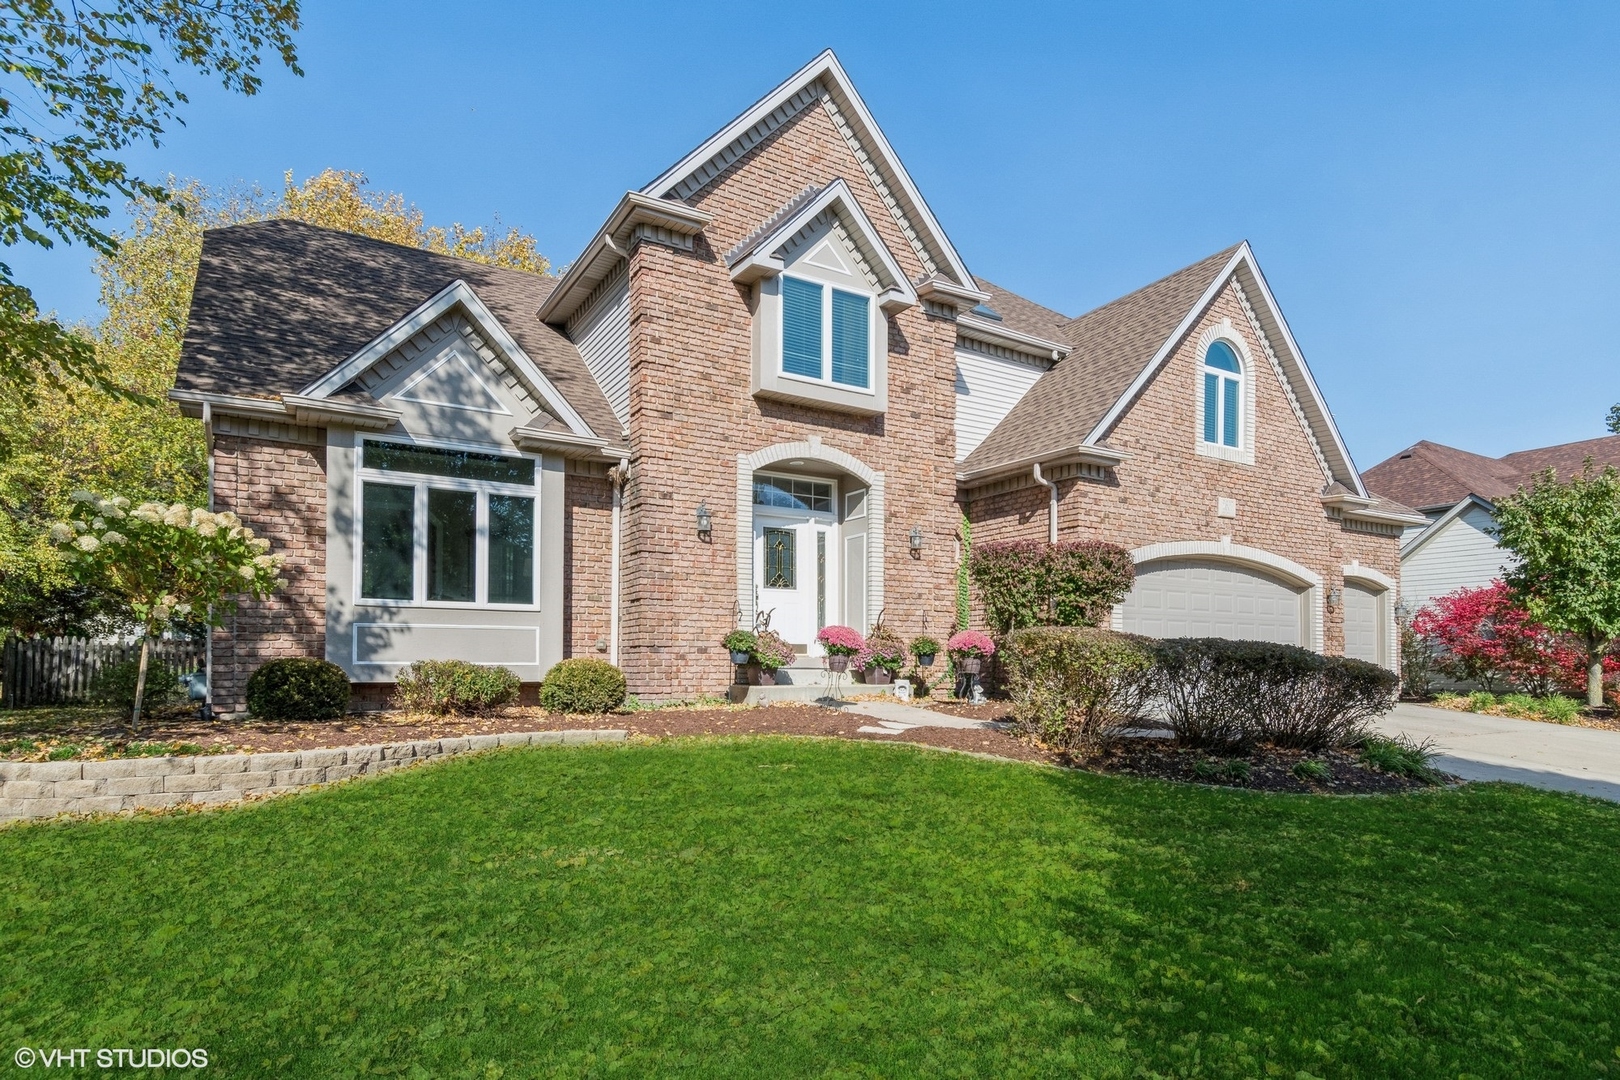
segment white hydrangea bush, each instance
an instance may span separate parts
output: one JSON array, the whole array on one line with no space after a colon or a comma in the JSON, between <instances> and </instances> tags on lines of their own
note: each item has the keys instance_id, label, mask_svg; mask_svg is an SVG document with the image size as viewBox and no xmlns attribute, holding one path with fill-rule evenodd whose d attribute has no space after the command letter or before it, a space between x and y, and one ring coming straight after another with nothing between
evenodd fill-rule
<instances>
[{"instance_id":1,"label":"white hydrangea bush","mask_svg":"<svg viewBox=\"0 0 1620 1080\"><path fill-rule=\"evenodd\" d=\"M219 625L242 598L263 599L286 584L281 572L285 556L270 553L270 544L229 511L216 513L178 503L145 502L133 507L126 497L105 498L83 490L72 493L73 509L67 520L51 525L49 539L65 553L77 579L124 599L142 623L147 639L159 635L174 616ZM139 718L139 690L135 718Z\"/></svg>"}]
</instances>

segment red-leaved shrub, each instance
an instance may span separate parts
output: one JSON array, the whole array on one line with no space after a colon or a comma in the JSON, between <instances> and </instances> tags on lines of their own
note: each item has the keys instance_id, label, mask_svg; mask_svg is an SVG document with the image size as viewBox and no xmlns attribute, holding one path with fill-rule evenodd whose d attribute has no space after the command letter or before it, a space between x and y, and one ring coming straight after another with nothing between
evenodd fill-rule
<instances>
[{"instance_id":1,"label":"red-leaved shrub","mask_svg":"<svg viewBox=\"0 0 1620 1080\"><path fill-rule=\"evenodd\" d=\"M1412 620L1411 630L1436 647L1436 665L1447 677L1464 682L1478 682L1494 692L1505 685L1537 696L1557 692L1584 694L1586 682L1584 651L1573 639L1552 632L1534 621L1516 604L1508 587L1500 579L1486 586L1460 589L1430 601ZM1620 672L1620 658L1610 657L1604 660L1606 677Z\"/></svg>"}]
</instances>

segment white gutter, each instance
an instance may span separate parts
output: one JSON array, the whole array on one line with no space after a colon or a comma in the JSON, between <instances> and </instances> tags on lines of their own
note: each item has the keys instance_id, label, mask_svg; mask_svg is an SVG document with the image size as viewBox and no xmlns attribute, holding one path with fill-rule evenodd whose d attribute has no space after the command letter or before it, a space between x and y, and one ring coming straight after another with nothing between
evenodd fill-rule
<instances>
[{"instance_id":1,"label":"white gutter","mask_svg":"<svg viewBox=\"0 0 1620 1080\"><path fill-rule=\"evenodd\" d=\"M1058 533L1058 493L1055 482L1049 480L1043 477L1040 462L1033 463L1033 478L1036 483L1048 489L1049 496L1048 517L1048 543L1053 544L1057 543Z\"/></svg>"},{"instance_id":2,"label":"white gutter","mask_svg":"<svg viewBox=\"0 0 1620 1080\"><path fill-rule=\"evenodd\" d=\"M610 481L613 488L611 530L610 638L609 643L609 660L616 667L619 663L621 572L621 527L624 483L628 480L629 468L629 457L621 457L618 466L610 470Z\"/></svg>"}]
</instances>

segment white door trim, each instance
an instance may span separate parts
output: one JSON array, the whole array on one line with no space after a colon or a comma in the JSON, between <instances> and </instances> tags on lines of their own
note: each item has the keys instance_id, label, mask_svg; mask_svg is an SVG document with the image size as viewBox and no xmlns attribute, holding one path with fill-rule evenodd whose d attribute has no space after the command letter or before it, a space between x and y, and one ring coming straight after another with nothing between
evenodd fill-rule
<instances>
[{"instance_id":1,"label":"white door trim","mask_svg":"<svg viewBox=\"0 0 1620 1080\"><path fill-rule=\"evenodd\" d=\"M808 440L771 445L749 454L737 454L736 513L736 561L737 602L745 625L751 624L756 612L753 591L753 479L755 471L769 471L770 466L790 460L805 459L833 466L853 476L868 487L867 513L866 621L869 626L884 607L884 560L885 488L884 475L848 453L822 445L820 436L811 436Z\"/></svg>"}]
</instances>

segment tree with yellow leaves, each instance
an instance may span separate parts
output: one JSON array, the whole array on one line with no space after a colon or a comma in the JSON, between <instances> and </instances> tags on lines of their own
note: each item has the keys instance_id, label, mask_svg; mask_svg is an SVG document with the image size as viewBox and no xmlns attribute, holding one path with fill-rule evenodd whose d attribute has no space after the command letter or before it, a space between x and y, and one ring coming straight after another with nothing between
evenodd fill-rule
<instances>
[{"instance_id":1,"label":"tree with yellow leaves","mask_svg":"<svg viewBox=\"0 0 1620 1080\"><path fill-rule=\"evenodd\" d=\"M125 607L74 581L45 532L71 510L71 492L83 488L117 491L134 499L198 505L206 499L206 462L202 428L164 399L173 384L205 229L272 218L287 218L536 274L550 270L533 237L510 227L427 226L422 212L398 194L370 190L363 174L329 169L298 184L289 172L278 196L255 191L212 192L196 181L168 181L164 198L135 202L133 223L113 254L96 262L106 316L96 327L79 331L93 341L107 378L129 394L117 397L78 386L40 386L32 407L8 394L0 398L0 583L0 629L23 634L81 632L101 614L127 619Z\"/></svg>"}]
</instances>

